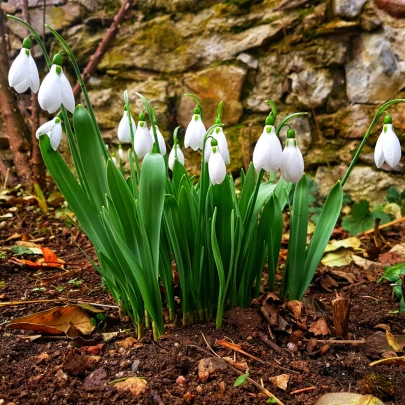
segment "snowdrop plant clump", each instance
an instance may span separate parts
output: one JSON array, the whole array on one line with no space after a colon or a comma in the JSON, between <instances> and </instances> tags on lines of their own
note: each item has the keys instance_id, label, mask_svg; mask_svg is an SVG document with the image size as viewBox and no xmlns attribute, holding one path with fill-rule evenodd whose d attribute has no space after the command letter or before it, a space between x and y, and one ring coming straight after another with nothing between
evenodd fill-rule
<instances>
[{"instance_id":1,"label":"snowdrop plant clump","mask_svg":"<svg viewBox=\"0 0 405 405\"><path fill-rule=\"evenodd\" d=\"M201 101L193 95L196 105L185 133L184 147L201 153L201 166L198 182L185 168L185 158L178 137L179 127L174 131L172 148L167 155L165 141L158 127L155 111L141 94L137 93L145 105L137 124L132 117L128 92L124 92L124 113L117 129L118 141L131 145L126 154L118 150L119 159L111 155L105 146L78 66L70 48L59 34L49 27L73 67L84 96L86 107L75 105L72 90L62 70L62 52L51 60L39 36L31 26L16 17L10 17L25 25L42 49L49 71L40 88L40 106L49 112L59 112L55 117L41 126L37 132L42 154L47 167L82 228L93 244L99 261L92 264L101 274L110 292L119 305L133 320L141 337L144 328L152 327L155 338L164 333L163 312L163 293L170 318L175 319L176 308L175 295L180 296L180 305L184 324L216 317L217 328L221 326L224 309L235 306L247 307L260 292L262 273L267 262L269 290L277 290L285 299L301 299L310 284L340 213L343 199L343 187L377 121L389 106L405 100L393 100L380 107L345 175L330 191L310 242L307 244L309 186L304 171L304 161L299 148L299 137L291 127L294 119L307 113L291 114L279 121L276 105L270 100L266 100L271 109L254 150L253 161L246 172L241 170L241 187L236 187L234 178L226 169L231 160L222 117L222 101L218 106L214 124L206 130ZM24 41L22 52L13 64L9 74L10 85L21 91L39 89L29 52L30 42ZM392 128L392 119L386 115L383 130L377 144L375 157L378 168L385 161L394 167L400 159L400 148ZM284 230L283 214L285 210L290 216L288 255L279 286L276 282L282 235ZM70 169L58 151L63 129L67 136L75 170ZM129 165L129 176L123 172L121 162L125 155ZM283 150L279 135L287 127L287 137ZM174 271L178 276L179 286L177 291L173 278ZM291 205L290 196L294 182L295 186ZM30 66L23 75L22 66ZM276 181L279 168L282 173Z\"/></svg>"}]
</instances>

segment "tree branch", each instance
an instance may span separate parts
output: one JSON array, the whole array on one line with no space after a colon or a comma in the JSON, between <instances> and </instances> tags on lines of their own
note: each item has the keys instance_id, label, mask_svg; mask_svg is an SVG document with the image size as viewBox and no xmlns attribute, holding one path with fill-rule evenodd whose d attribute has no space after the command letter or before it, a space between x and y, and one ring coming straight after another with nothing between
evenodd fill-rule
<instances>
[{"instance_id":1,"label":"tree branch","mask_svg":"<svg viewBox=\"0 0 405 405\"><path fill-rule=\"evenodd\" d=\"M136 4L136 0L125 0L117 14L116 14L112 23L110 27L107 31L105 36L99 45L97 49L90 59L82 74L83 81L87 82L96 69L106 52L118 33L122 23L128 10L130 9L132 5ZM76 83L73 90L75 96L79 95L81 90L79 83Z\"/></svg>"}]
</instances>

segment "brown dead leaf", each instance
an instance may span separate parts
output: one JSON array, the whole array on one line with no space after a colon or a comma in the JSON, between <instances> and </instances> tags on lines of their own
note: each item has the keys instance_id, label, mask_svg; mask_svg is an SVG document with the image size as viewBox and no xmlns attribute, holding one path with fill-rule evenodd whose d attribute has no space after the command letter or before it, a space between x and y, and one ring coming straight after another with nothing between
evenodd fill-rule
<instances>
[{"instance_id":1,"label":"brown dead leaf","mask_svg":"<svg viewBox=\"0 0 405 405\"><path fill-rule=\"evenodd\" d=\"M5 242L7 242L13 240L19 239L21 238L21 234L15 233L14 234L10 236L10 237L5 240Z\"/></svg>"},{"instance_id":2,"label":"brown dead leaf","mask_svg":"<svg viewBox=\"0 0 405 405\"><path fill-rule=\"evenodd\" d=\"M402 345L399 344L393 334L390 333L390 331L386 330L386 336L388 344L393 348L395 352L402 352L403 350L403 349Z\"/></svg>"},{"instance_id":3,"label":"brown dead leaf","mask_svg":"<svg viewBox=\"0 0 405 405\"><path fill-rule=\"evenodd\" d=\"M95 328L91 321L90 316L79 307L75 305L70 305L63 307L58 307L48 310L32 314L24 317L14 319L6 326L9 328L39 331L51 334L59 334L64 333L70 337L75 337L81 334L87 335L91 333Z\"/></svg>"},{"instance_id":4,"label":"brown dead leaf","mask_svg":"<svg viewBox=\"0 0 405 405\"><path fill-rule=\"evenodd\" d=\"M234 361L232 357L226 356L228 357L223 357L223 360L231 366L245 373L249 370L249 368L246 362L247 361Z\"/></svg>"},{"instance_id":5,"label":"brown dead leaf","mask_svg":"<svg viewBox=\"0 0 405 405\"><path fill-rule=\"evenodd\" d=\"M277 376L268 378L270 379L268 380L277 386L277 387L285 391L287 388L287 387L289 380L289 375L287 374L282 374Z\"/></svg>"},{"instance_id":6,"label":"brown dead leaf","mask_svg":"<svg viewBox=\"0 0 405 405\"><path fill-rule=\"evenodd\" d=\"M293 301L289 301L286 303L286 307L289 311L296 319L300 318L302 311L303 307L303 303L301 301L295 300L291 300Z\"/></svg>"},{"instance_id":7,"label":"brown dead leaf","mask_svg":"<svg viewBox=\"0 0 405 405\"><path fill-rule=\"evenodd\" d=\"M328 335L330 334L330 330L324 317L320 318L314 323L310 326L309 331L310 332L316 336L323 335Z\"/></svg>"},{"instance_id":8,"label":"brown dead leaf","mask_svg":"<svg viewBox=\"0 0 405 405\"><path fill-rule=\"evenodd\" d=\"M133 337L127 337L126 339L119 341L116 342L119 346L124 348L126 349L133 346L134 345L139 341Z\"/></svg>"}]
</instances>

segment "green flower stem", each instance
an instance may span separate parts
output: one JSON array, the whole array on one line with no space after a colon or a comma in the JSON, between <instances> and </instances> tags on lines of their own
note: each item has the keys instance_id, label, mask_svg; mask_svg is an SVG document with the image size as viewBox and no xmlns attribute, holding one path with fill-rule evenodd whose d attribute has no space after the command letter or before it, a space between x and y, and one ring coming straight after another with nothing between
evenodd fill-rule
<instances>
[{"instance_id":1,"label":"green flower stem","mask_svg":"<svg viewBox=\"0 0 405 405\"><path fill-rule=\"evenodd\" d=\"M200 113L201 117L201 121L203 118L203 110L202 105L200 99L196 96L192 94L188 93L187 93L183 95L193 98L196 102L200 110L201 114Z\"/></svg>"},{"instance_id":2,"label":"green flower stem","mask_svg":"<svg viewBox=\"0 0 405 405\"><path fill-rule=\"evenodd\" d=\"M147 99L141 94L137 92L135 94L139 96L142 100L146 107L151 124L152 129L154 138L154 143L153 152L158 153L160 153L160 149L158 140L156 128L154 122L155 117L154 112Z\"/></svg>"},{"instance_id":3,"label":"green flower stem","mask_svg":"<svg viewBox=\"0 0 405 405\"><path fill-rule=\"evenodd\" d=\"M134 139L134 128L133 130L131 115L129 97L128 92L126 89L124 92L124 99L129 125L131 139L132 149L134 155L135 161L138 180L139 182L140 173L141 173L140 169L139 160L135 150Z\"/></svg>"},{"instance_id":4,"label":"green flower stem","mask_svg":"<svg viewBox=\"0 0 405 405\"><path fill-rule=\"evenodd\" d=\"M394 104L405 102L405 99L395 99L389 101L381 106L378 110L365 134L361 143L353 158L351 163L344 176L341 182L343 188L345 184L358 159L360 154L366 143L371 131L378 120L388 107Z\"/></svg>"},{"instance_id":5,"label":"green flower stem","mask_svg":"<svg viewBox=\"0 0 405 405\"><path fill-rule=\"evenodd\" d=\"M290 115L286 117L281 121L277 127L276 132L276 133L278 136L281 130L286 124L288 121L294 118L301 116L308 115L308 113L306 112L299 112Z\"/></svg>"},{"instance_id":6,"label":"green flower stem","mask_svg":"<svg viewBox=\"0 0 405 405\"><path fill-rule=\"evenodd\" d=\"M103 148L102 147L103 155L107 161L110 157L109 153L105 147L103 139L99 128L97 122L94 111L92 107L88 93L76 60L69 46L63 38L52 28L48 24L44 24L55 37L59 42L67 55L74 69L77 79L82 91L90 117L93 123L93 125L99 136L99 141Z\"/></svg>"}]
</instances>

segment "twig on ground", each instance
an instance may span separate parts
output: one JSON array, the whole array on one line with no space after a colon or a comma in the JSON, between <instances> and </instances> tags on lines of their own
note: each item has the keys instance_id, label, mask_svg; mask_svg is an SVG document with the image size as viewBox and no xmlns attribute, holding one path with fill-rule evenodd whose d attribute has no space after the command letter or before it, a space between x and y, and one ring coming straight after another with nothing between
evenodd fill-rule
<instances>
[{"instance_id":1,"label":"twig on ground","mask_svg":"<svg viewBox=\"0 0 405 405\"><path fill-rule=\"evenodd\" d=\"M291 392L290 391L290 395L295 395L311 391L315 390L317 388L314 386L310 386L312 387L308 387L300 389L295 390Z\"/></svg>"},{"instance_id":2,"label":"twig on ground","mask_svg":"<svg viewBox=\"0 0 405 405\"><path fill-rule=\"evenodd\" d=\"M366 342L366 340L338 340L331 339L327 340L316 340L317 343L330 344L365 344ZM301 339L305 342L309 342L311 340L309 339Z\"/></svg>"},{"instance_id":3,"label":"twig on ground","mask_svg":"<svg viewBox=\"0 0 405 405\"><path fill-rule=\"evenodd\" d=\"M43 299L39 300L21 301L16 301L0 302L0 308L10 306L16 306L23 305L40 303L53 302L55 303L60 302L74 302L80 304L88 304L92 306L98 307L102 307L114 309L119 309L119 307L118 306L103 304L93 303L88 301L84 301L75 299L65 298L60 298L56 299Z\"/></svg>"},{"instance_id":4,"label":"twig on ground","mask_svg":"<svg viewBox=\"0 0 405 405\"><path fill-rule=\"evenodd\" d=\"M402 218L397 219L379 226L378 229L379 230L395 225L402 222L405 222L405 217L400 217ZM370 229L355 236L358 237L371 234L373 234L375 231L374 227L373 229Z\"/></svg>"},{"instance_id":5,"label":"twig on ground","mask_svg":"<svg viewBox=\"0 0 405 405\"><path fill-rule=\"evenodd\" d=\"M249 377L248 376L247 381L248 381L265 394L270 398L274 398L274 399L278 405L284 405L277 397L258 383L251 378ZM229 364L220 356L214 351L210 345L205 337L205 336L202 332L202 336L207 346L212 353L217 357L225 364L234 371L240 375L244 375L244 373Z\"/></svg>"}]
</instances>

